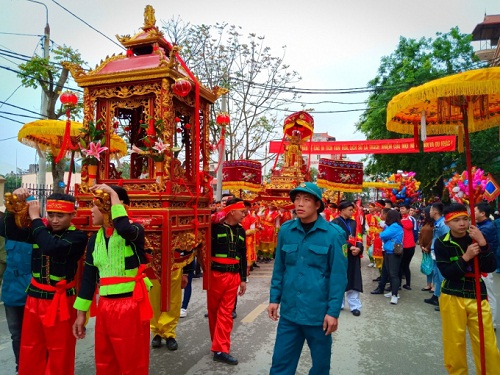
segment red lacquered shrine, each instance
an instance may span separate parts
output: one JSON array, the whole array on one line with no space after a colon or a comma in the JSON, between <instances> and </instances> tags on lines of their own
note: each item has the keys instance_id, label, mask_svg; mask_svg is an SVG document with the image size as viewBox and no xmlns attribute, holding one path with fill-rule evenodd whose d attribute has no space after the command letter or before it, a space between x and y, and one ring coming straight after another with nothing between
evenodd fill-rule
<instances>
[{"instance_id":1,"label":"red lacquered shrine","mask_svg":"<svg viewBox=\"0 0 500 375\"><path fill-rule=\"evenodd\" d=\"M131 151L128 168L118 173L118 164L109 153L103 152L95 172L92 165L83 165L82 170L82 183L77 187L75 192L79 205L75 222L80 228L94 233L100 228L92 226L91 211L93 196L88 190L95 182L124 186L131 199L129 217L144 224L148 244L153 253L152 268L162 285L162 311L169 310L171 269L190 263L197 252L198 258L206 267L210 250L210 213L209 204L212 199L209 173L209 109L220 94L219 89L209 90L201 85L178 54L178 48L171 46L157 26L153 8L146 5L143 28L134 36L116 36L126 49L126 53L108 57L93 70L85 71L79 65L67 64L77 84L84 89L84 138L88 143L94 140L97 134L104 134L106 145L109 149L109 134L116 133L125 139ZM195 253L182 257L177 256L183 250L197 249ZM204 288L208 288L208 280L204 280Z\"/></svg>"}]
</instances>

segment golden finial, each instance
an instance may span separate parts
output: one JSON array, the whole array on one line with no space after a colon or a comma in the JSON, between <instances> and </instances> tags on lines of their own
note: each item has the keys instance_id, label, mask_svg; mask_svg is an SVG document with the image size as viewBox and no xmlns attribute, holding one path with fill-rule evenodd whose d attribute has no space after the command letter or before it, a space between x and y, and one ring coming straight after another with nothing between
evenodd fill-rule
<instances>
[{"instance_id":1,"label":"golden finial","mask_svg":"<svg viewBox=\"0 0 500 375\"><path fill-rule=\"evenodd\" d=\"M145 29L152 28L156 26L155 12L154 8L150 5L146 5L144 12L144 24L143 29Z\"/></svg>"}]
</instances>

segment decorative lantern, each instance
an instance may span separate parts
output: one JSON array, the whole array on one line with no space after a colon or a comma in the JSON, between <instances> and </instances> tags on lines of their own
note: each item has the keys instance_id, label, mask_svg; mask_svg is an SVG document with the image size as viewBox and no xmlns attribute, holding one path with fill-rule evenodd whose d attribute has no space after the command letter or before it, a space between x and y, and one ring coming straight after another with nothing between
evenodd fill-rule
<instances>
[{"instance_id":1,"label":"decorative lantern","mask_svg":"<svg viewBox=\"0 0 500 375\"><path fill-rule=\"evenodd\" d=\"M222 112L218 114L216 118L216 124L220 126L225 126L229 124L230 122L230 118L228 113L226 112Z\"/></svg>"},{"instance_id":2,"label":"decorative lantern","mask_svg":"<svg viewBox=\"0 0 500 375\"><path fill-rule=\"evenodd\" d=\"M78 98L76 94L70 91L65 91L67 92L63 92L60 96L60 100L63 105L67 107L75 107L78 102Z\"/></svg>"},{"instance_id":3,"label":"decorative lantern","mask_svg":"<svg viewBox=\"0 0 500 375\"><path fill-rule=\"evenodd\" d=\"M191 90L192 86L190 82L190 81L180 78L182 79L176 79L175 83L172 86L172 91L177 95L183 97L187 95L188 95Z\"/></svg>"},{"instance_id":4,"label":"decorative lantern","mask_svg":"<svg viewBox=\"0 0 500 375\"><path fill-rule=\"evenodd\" d=\"M62 142L60 150L58 154L55 158L54 161L56 164L60 162L71 145L71 139L70 135L71 131L70 111L72 107L76 106L78 99L77 95L70 91L66 91L60 95L60 100L62 104L66 107L66 114L67 118Z\"/></svg>"}]
</instances>

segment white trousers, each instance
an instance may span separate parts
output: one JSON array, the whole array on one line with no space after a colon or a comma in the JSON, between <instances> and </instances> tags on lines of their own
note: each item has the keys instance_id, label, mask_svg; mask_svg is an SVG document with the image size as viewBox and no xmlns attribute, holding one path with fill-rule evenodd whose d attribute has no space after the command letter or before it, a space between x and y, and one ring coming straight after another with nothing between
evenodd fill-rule
<instances>
[{"instance_id":1,"label":"white trousers","mask_svg":"<svg viewBox=\"0 0 500 375\"><path fill-rule=\"evenodd\" d=\"M486 277L482 277L486 287L488 298L488 302L489 302L492 315L492 319L494 327L496 327L497 309L497 304L494 285L494 278L493 273L488 273Z\"/></svg>"},{"instance_id":2,"label":"white trousers","mask_svg":"<svg viewBox=\"0 0 500 375\"><path fill-rule=\"evenodd\" d=\"M350 311L357 310L361 311L362 305L360 299L360 292L352 290L350 290L345 292L345 297L342 306L343 309L346 300L349 305Z\"/></svg>"}]
</instances>

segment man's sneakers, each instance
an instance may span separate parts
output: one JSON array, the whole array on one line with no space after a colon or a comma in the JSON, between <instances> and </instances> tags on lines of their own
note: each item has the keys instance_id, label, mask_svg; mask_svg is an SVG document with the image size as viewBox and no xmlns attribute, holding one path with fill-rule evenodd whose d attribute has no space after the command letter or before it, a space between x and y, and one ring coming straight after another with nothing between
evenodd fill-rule
<instances>
[{"instance_id":1,"label":"man's sneakers","mask_svg":"<svg viewBox=\"0 0 500 375\"><path fill-rule=\"evenodd\" d=\"M391 296L391 298L390 303L394 305L395 305L399 302L398 301L399 296L393 296L395 295Z\"/></svg>"},{"instance_id":2,"label":"man's sneakers","mask_svg":"<svg viewBox=\"0 0 500 375\"><path fill-rule=\"evenodd\" d=\"M383 294L384 292L384 291L378 288L377 288L370 293L372 294Z\"/></svg>"},{"instance_id":3,"label":"man's sneakers","mask_svg":"<svg viewBox=\"0 0 500 375\"><path fill-rule=\"evenodd\" d=\"M176 340L173 338L171 337L166 339L166 345L168 350L173 351L177 350L178 349L178 345Z\"/></svg>"},{"instance_id":4,"label":"man's sneakers","mask_svg":"<svg viewBox=\"0 0 500 375\"><path fill-rule=\"evenodd\" d=\"M228 353L220 352L216 352L215 354L214 352L213 360L231 365L236 365L238 364L238 360L229 354Z\"/></svg>"},{"instance_id":5,"label":"man's sneakers","mask_svg":"<svg viewBox=\"0 0 500 375\"><path fill-rule=\"evenodd\" d=\"M375 267L375 264L372 262L371 261L368 265L368 267Z\"/></svg>"},{"instance_id":6,"label":"man's sneakers","mask_svg":"<svg viewBox=\"0 0 500 375\"><path fill-rule=\"evenodd\" d=\"M151 344L153 348L160 348L162 344L162 337L156 334L152 340Z\"/></svg>"},{"instance_id":7,"label":"man's sneakers","mask_svg":"<svg viewBox=\"0 0 500 375\"><path fill-rule=\"evenodd\" d=\"M437 297L434 295L431 296L433 297L426 299L424 299L424 302L435 306L439 306L439 302L438 297Z\"/></svg>"},{"instance_id":8,"label":"man's sneakers","mask_svg":"<svg viewBox=\"0 0 500 375\"><path fill-rule=\"evenodd\" d=\"M361 312L360 314L360 310L356 309L355 309L351 311L352 314L357 317L358 316L360 316Z\"/></svg>"},{"instance_id":9,"label":"man's sneakers","mask_svg":"<svg viewBox=\"0 0 500 375\"><path fill-rule=\"evenodd\" d=\"M391 296L392 298L392 293L390 292L385 294L384 293L384 297L390 298ZM400 298L399 293L397 296L398 300Z\"/></svg>"},{"instance_id":10,"label":"man's sneakers","mask_svg":"<svg viewBox=\"0 0 500 375\"><path fill-rule=\"evenodd\" d=\"M187 310L183 308L181 308L180 313L180 318L185 318L187 315Z\"/></svg>"}]
</instances>

